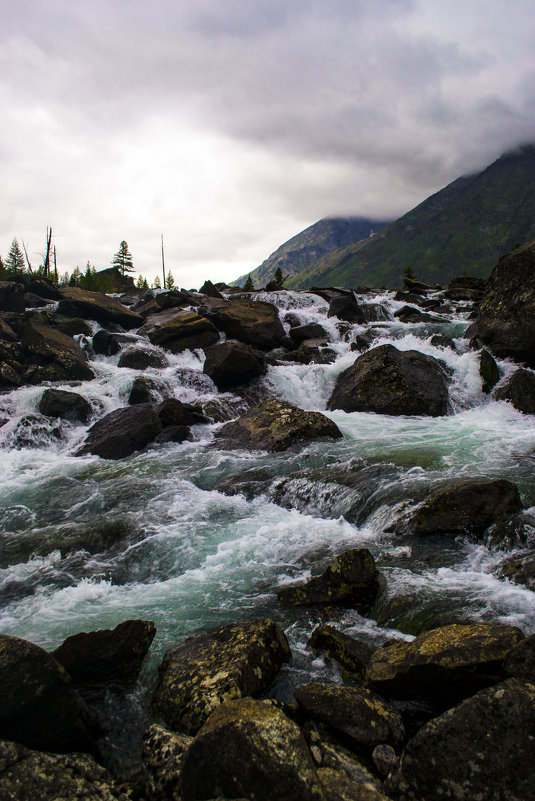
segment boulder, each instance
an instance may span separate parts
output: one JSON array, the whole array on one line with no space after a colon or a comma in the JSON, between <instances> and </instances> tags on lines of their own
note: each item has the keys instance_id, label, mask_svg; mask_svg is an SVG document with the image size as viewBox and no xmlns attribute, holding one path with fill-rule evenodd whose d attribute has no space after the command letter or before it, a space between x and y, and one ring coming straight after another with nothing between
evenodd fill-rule
<instances>
[{"instance_id":1,"label":"boulder","mask_svg":"<svg viewBox=\"0 0 535 801\"><path fill-rule=\"evenodd\" d=\"M429 323L444 322L440 318L419 310L411 306L406 305L393 314L401 323L421 323L425 322Z\"/></svg>"},{"instance_id":2,"label":"boulder","mask_svg":"<svg viewBox=\"0 0 535 801\"><path fill-rule=\"evenodd\" d=\"M74 751L96 754L97 750L93 737L93 720L89 709L73 689L71 680L61 665L45 650L25 640L0 633L0 679L3 695L0 711L0 738L18 742L31 748L63 753Z\"/></svg>"},{"instance_id":3,"label":"boulder","mask_svg":"<svg viewBox=\"0 0 535 801\"><path fill-rule=\"evenodd\" d=\"M95 377L87 362L87 355L73 339L56 328L48 324L47 318L41 314L35 314L22 325L21 338L22 344L28 356L35 359L43 367L38 369L32 383L38 383L42 380L90 380ZM52 371L47 370L47 363L51 363Z\"/></svg>"},{"instance_id":4,"label":"boulder","mask_svg":"<svg viewBox=\"0 0 535 801\"><path fill-rule=\"evenodd\" d=\"M523 585L528 589L535 592L535 552L531 551L526 553L511 555L500 561L496 568L495 573L499 578L506 579L515 584Z\"/></svg>"},{"instance_id":5,"label":"boulder","mask_svg":"<svg viewBox=\"0 0 535 801\"><path fill-rule=\"evenodd\" d=\"M307 324L302 324L295 326L290 329L289 336L298 347L304 340L314 339L322 339L327 342L328 336L326 330L318 323L309 323Z\"/></svg>"},{"instance_id":6,"label":"boulder","mask_svg":"<svg viewBox=\"0 0 535 801\"><path fill-rule=\"evenodd\" d=\"M324 797L310 753L299 727L279 710L268 704L248 698L243 698L223 704L215 711L205 724L185 754L182 767L181 798L185 801L193 801L221 796L225 798L247 798L251 801L313 801L324 801Z\"/></svg>"},{"instance_id":7,"label":"boulder","mask_svg":"<svg viewBox=\"0 0 535 801\"><path fill-rule=\"evenodd\" d=\"M181 443L187 440L191 440L191 432L188 426L180 425L182 426L168 426L156 437L155 442L162 444L168 443L170 442Z\"/></svg>"},{"instance_id":8,"label":"boulder","mask_svg":"<svg viewBox=\"0 0 535 801\"><path fill-rule=\"evenodd\" d=\"M142 756L147 798L151 801L180 801L181 772L185 753L193 741L192 737L187 735L173 732L158 724L153 724L148 728L143 737L143 752Z\"/></svg>"},{"instance_id":9,"label":"boulder","mask_svg":"<svg viewBox=\"0 0 535 801\"><path fill-rule=\"evenodd\" d=\"M364 678L367 666L375 649L367 643L355 639L329 625L322 625L314 629L307 645L316 650L324 651L344 668L359 678Z\"/></svg>"},{"instance_id":10,"label":"boulder","mask_svg":"<svg viewBox=\"0 0 535 801\"><path fill-rule=\"evenodd\" d=\"M526 414L535 414L535 374L525 369L518 369L493 393L496 400L503 400L511 402L516 409Z\"/></svg>"},{"instance_id":11,"label":"boulder","mask_svg":"<svg viewBox=\"0 0 535 801\"><path fill-rule=\"evenodd\" d=\"M136 328L142 325L144 321L142 317L121 304L118 300L100 292L95 292L69 286L60 288L61 299L58 305L58 312L67 316L80 316L84 319L95 320L102 324L110 323L119 325L128 330Z\"/></svg>"},{"instance_id":12,"label":"boulder","mask_svg":"<svg viewBox=\"0 0 535 801\"><path fill-rule=\"evenodd\" d=\"M127 348L121 355L118 362L118 367L121 367L138 370L144 370L150 368L166 368L169 364L167 358L162 354L156 351L137 348Z\"/></svg>"},{"instance_id":13,"label":"boulder","mask_svg":"<svg viewBox=\"0 0 535 801\"><path fill-rule=\"evenodd\" d=\"M535 240L503 257L494 268L488 280L486 291L480 303L477 317L464 335L469 339L476 337L490 348L495 355L501 358L509 357L520 362L524 362L530 367L535 367Z\"/></svg>"},{"instance_id":14,"label":"boulder","mask_svg":"<svg viewBox=\"0 0 535 801\"><path fill-rule=\"evenodd\" d=\"M90 337L92 336L92 330L86 321L79 317L70 318L59 315L54 315L52 320L55 327L68 336L73 337L79 335Z\"/></svg>"},{"instance_id":15,"label":"boulder","mask_svg":"<svg viewBox=\"0 0 535 801\"><path fill-rule=\"evenodd\" d=\"M206 357L203 372L210 377L220 391L225 391L248 383L266 372L266 367L264 358L249 346L242 343L224 342L205 349Z\"/></svg>"},{"instance_id":16,"label":"boulder","mask_svg":"<svg viewBox=\"0 0 535 801\"><path fill-rule=\"evenodd\" d=\"M6 311L21 312L25 310L24 293L24 287L13 281L0 281L0 311Z\"/></svg>"},{"instance_id":17,"label":"boulder","mask_svg":"<svg viewBox=\"0 0 535 801\"><path fill-rule=\"evenodd\" d=\"M391 801L384 794L373 779L371 775L365 779L356 781L350 778L346 775L332 768L320 768L318 771L318 776L327 801Z\"/></svg>"},{"instance_id":18,"label":"boulder","mask_svg":"<svg viewBox=\"0 0 535 801\"><path fill-rule=\"evenodd\" d=\"M487 686L498 683L508 676L503 663L512 648L524 639L522 631L515 626L486 623L474 624L454 624L429 631L419 635L411 642L397 641L376 650L372 656L367 669L367 686L384 694L428 700L443 708Z\"/></svg>"},{"instance_id":19,"label":"boulder","mask_svg":"<svg viewBox=\"0 0 535 801\"><path fill-rule=\"evenodd\" d=\"M440 416L448 413L448 377L444 368L438 360L417 351L400 351L389 344L371 349L357 358L354 364L341 373L337 380L328 404L329 410L341 409L347 412L361 411L392 415L419 415Z\"/></svg>"},{"instance_id":20,"label":"boulder","mask_svg":"<svg viewBox=\"0 0 535 801\"><path fill-rule=\"evenodd\" d=\"M226 334L228 338L236 339L248 345L267 351L282 345L287 335L280 320L277 308L272 304L260 301L253 301L247 298L237 298L231 300L213 303L206 309L206 313L217 327Z\"/></svg>"},{"instance_id":21,"label":"boulder","mask_svg":"<svg viewBox=\"0 0 535 801\"><path fill-rule=\"evenodd\" d=\"M137 376L134 380L129 394L128 401L128 405L136 405L150 403L159 403L162 399L169 391L167 386L163 382L144 376Z\"/></svg>"},{"instance_id":22,"label":"boulder","mask_svg":"<svg viewBox=\"0 0 535 801\"><path fill-rule=\"evenodd\" d=\"M150 316L140 330L140 334L147 336L152 344L160 346L173 353L179 353L187 349L191 350L204 348L216 343L219 338L219 333L210 321L193 311L169 309Z\"/></svg>"},{"instance_id":23,"label":"boulder","mask_svg":"<svg viewBox=\"0 0 535 801\"><path fill-rule=\"evenodd\" d=\"M9 340L0 340L0 388L10 389L21 386L23 382L23 377L25 356L22 348L19 343Z\"/></svg>"},{"instance_id":24,"label":"boulder","mask_svg":"<svg viewBox=\"0 0 535 801\"><path fill-rule=\"evenodd\" d=\"M299 705L311 716L350 738L355 744L371 750L376 746L383 743L398 747L403 741L405 734L401 716L392 706L370 690L360 688L315 682L298 687L295 691L295 697Z\"/></svg>"},{"instance_id":25,"label":"boulder","mask_svg":"<svg viewBox=\"0 0 535 801\"><path fill-rule=\"evenodd\" d=\"M372 322L387 321L392 319L391 315L383 305L379 303L364 303L359 305L363 315L364 322L368 323Z\"/></svg>"},{"instance_id":26,"label":"boulder","mask_svg":"<svg viewBox=\"0 0 535 801\"><path fill-rule=\"evenodd\" d=\"M304 364L329 364L334 362L337 357L337 353L331 348L325 346L325 341L320 339L310 339L302 342L299 346L296 356L296 360Z\"/></svg>"},{"instance_id":27,"label":"boulder","mask_svg":"<svg viewBox=\"0 0 535 801\"><path fill-rule=\"evenodd\" d=\"M146 654L156 633L154 622L139 620L127 620L111 630L106 629L81 633L68 637L51 655L60 663L75 682L82 685L115 683L128 684L135 682Z\"/></svg>"},{"instance_id":28,"label":"boulder","mask_svg":"<svg viewBox=\"0 0 535 801\"><path fill-rule=\"evenodd\" d=\"M203 294L213 298L224 299L223 296L210 280L207 280L200 289L198 293Z\"/></svg>"},{"instance_id":29,"label":"boulder","mask_svg":"<svg viewBox=\"0 0 535 801\"><path fill-rule=\"evenodd\" d=\"M180 308L190 305L191 300L185 296L182 291L175 290L171 290L166 292L160 292L156 295L151 291L144 294L140 301L134 306L134 311L146 318L163 310Z\"/></svg>"},{"instance_id":30,"label":"boulder","mask_svg":"<svg viewBox=\"0 0 535 801\"><path fill-rule=\"evenodd\" d=\"M499 685L483 690L423 726L405 747L398 770L387 780L386 790L401 801L416 798L420 801L472 801L476 799L502 801L533 801L535 797L535 784L533 780L533 765L535 758L535 685L515 679L511 679Z\"/></svg>"},{"instance_id":31,"label":"boulder","mask_svg":"<svg viewBox=\"0 0 535 801\"><path fill-rule=\"evenodd\" d=\"M347 322L361 324L365 321L365 317L353 293L340 295L333 297L329 304L328 317L336 317Z\"/></svg>"},{"instance_id":32,"label":"boulder","mask_svg":"<svg viewBox=\"0 0 535 801\"><path fill-rule=\"evenodd\" d=\"M404 277L404 287L410 292L420 295L426 295L430 292L439 291L443 289L439 284L429 285L420 281L408 277Z\"/></svg>"},{"instance_id":33,"label":"boulder","mask_svg":"<svg viewBox=\"0 0 535 801\"><path fill-rule=\"evenodd\" d=\"M237 420L226 424L215 435L216 445L221 448L255 450L282 451L293 445L327 437L335 439L341 438L342 434L334 423L321 413L304 411L287 403L271 398L255 406Z\"/></svg>"},{"instance_id":34,"label":"boulder","mask_svg":"<svg viewBox=\"0 0 535 801\"><path fill-rule=\"evenodd\" d=\"M452 338L439 334L434 334L430 339L430 344L435 347L444 348L448 348L454 351L458 351Z\"/></svg>"},{"instance_id":35,"label":"boulder","mask_svg":"<svg viewBox=\"0 0 535 801\"><path fill-rule=\"evenodd\" d=\"M156 410L164 429L173 426L189 426L200 422L198 413L192 411L189 405L185 405L179 400L175 398L168 398L159 404Z\"/></svg>"},{"instance_id":36,"label":"boulder","mask_svg":"<svg viewBox=\"0 0 535 801\"><path fill-rule=\"evenodd\" d=\"M55 417L87 423L92 413L92 408L90 403L82 396L77 393L54 389L47 389L41 397L38 408L40 413L47 416Z\"/></svg>"},{"instance_id":37,"label":"boulder","mask_svg":"<svg viewBox=\"0 0 535 801\"><path fill-rule=\"evenodd\" d=\"M156 412L151 405L146 403L115 410L96 422L89 430L85 442L75 455L80 456L91 454L97 455L107 459L120 459L140 450L155 439L162 429L162 425Z\"/></svg>"},{"instance_id":38,"label":"boulder","mask_svg":"<svg viewBox=\"0 0 535 801\"><path fill-rule=\"evenodd\" d=\"M488 394L499 381L501 377L501 372L493 357L487 349L482 349L480 356L480 364L479 371L482 381L482 388L483 392Z\"/></svg>"},{"instance_id":39,"label":"boulder","mask_svg":"<svg viewBox=\"0 0 535 801\"><path fill-rule=\"evenodd\" d=\"M120 348L120 344L116 336L108 331L101 329L94 334L92 341L92 346L95 353L99 355L111 356L119 352Z\"/></svg>"},{"instance_id":40,"label":"boulder","mask_svg":"<svg viewBox=\"0 0 535 801\"><path fill-rule=\"evenodd\" d=\"M260 695L272 684L283 663L290 659L290 650L284 633L270 618L217 627L203 634L188 638L182 643L167 651L159 672L159 680L153 696L153 708L172 729L188 734L195 734L218 706L228 699Z\"/></svg>"},{"instance_id":41,"label":"boulder","mask_svg":"<svg viewBox=\"0 0 535 801\"><path fill-rule=\"evenodd\" d=\"M482 535L493 523L519 512L522 508L520 497L517 487L511 482L505 479L491 479L482 477L478 478L456 480L440 485L430 493L408 520L397 527L397 533L407 532L419 536L435 534L463 534L475 537Z\"/></svg>"},{"instance_id":42,"label":"boulder","mask_svg":"<svg viewBox=\"0 0 535 801\"><path fill-rule=\"evenodd\" d=\"M300 585L285 588L279 591L277 596L279 601L296 606L325 605L338 605L348 608L354 608L362 612L367 611L376 599L380 589L379 575L372 555L367 549L359 548L342 553L330 564L324 573Z\"/></svg>"},{"instance_id":43,"label":"boulder","mask_svg":"<svg viewBox=\"0 0 535 801\"><path fill-rule=\"evenodd\" d=\"M505 660L505 670L512 676L535 684L535 635L531 634L510 650Z\"/></svg>"},{"instance_id":44,"label":"boulder","mask_svg":"<svg viewBox=\"0 0 535 801\"><path fill-rule=\"evenodd\" d=\"M132 796L117 784L109 773L89 756L82 754L59 755L34 751L12 742L0 741L0 763L1 779L0 798L4 801L65 801L73 799L80 801L129 801Z\"/></svg>"}]
</instances>

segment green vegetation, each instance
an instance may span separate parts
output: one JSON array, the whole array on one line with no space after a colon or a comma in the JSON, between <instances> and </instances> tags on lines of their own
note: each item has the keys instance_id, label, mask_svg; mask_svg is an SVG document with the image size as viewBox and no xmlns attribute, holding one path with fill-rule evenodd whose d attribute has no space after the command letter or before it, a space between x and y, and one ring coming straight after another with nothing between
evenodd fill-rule
<instances>
[{"instance_id":1,"label":"green vegetation","mask_svg":"<svg viewBox=\"0 0 535 801\"><path fill-rule=\"evenodd\" d=\"M134 272L132 257L129 251L127 242L124 239L120 244L119 249L113 258L112 265L120 270L122 275L124 276L125 272Z\"/></svg>"},{"instance_id":2,"label":"green vegetation","mask_svg":"<svg viewBox=\"0 0 535 801\"><path fill-rule=\"evenodd\" d=\"M252 274L249 274L243 288L244 288L245 291L252 291L255 289L254 284L252 278Z\"/></svg>"}]
</instances>

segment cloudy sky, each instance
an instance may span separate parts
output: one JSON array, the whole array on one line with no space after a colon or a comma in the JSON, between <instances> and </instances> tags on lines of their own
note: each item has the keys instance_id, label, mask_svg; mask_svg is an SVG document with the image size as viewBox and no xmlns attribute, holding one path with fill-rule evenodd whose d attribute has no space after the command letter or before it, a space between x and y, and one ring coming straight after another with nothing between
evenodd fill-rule
<instances>
[{"instance_id":1,"label":"cloudy sky","mask_svg":"<svg viewBox=\"0 0 535 801\"><path fill-rule=\"evenodd\" d=\"M89 261L99 269L109 266L122 238L128 242L137 270L151 279L160 269L160 233L166 241L166 262L180 286L199 286L205 278L228 281L255 267L284 241L321 217L341 214L397 217L461 174L480 169L510 148L535 139L535 6L526 0L292 0L31 0L3 1L0 37L0 173L1 179L0 254L5 257L13 237L24 240L32 261L39 263L47 225L52 226L61 271Z\"/></svg>"}]
</instances>

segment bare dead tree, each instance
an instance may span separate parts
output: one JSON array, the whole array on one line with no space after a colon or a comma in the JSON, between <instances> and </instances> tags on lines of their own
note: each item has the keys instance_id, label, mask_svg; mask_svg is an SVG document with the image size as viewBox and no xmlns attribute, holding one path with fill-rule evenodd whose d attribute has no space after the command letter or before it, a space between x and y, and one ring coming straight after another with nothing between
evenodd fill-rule
<instances>
[{"instance_id":1,"label":"bare dead tree","mask_svg":"<svg viewBox=\"0 0 535 801\"><path fill-rule=\"evenodd\" d=\"M54 261L54 265L55 279L56 283L59 283L59 280L57 266L57 260L56 247L55 244L53 249Z\"/></svg>"},{"instance_id":2,"label":"bare dead tree","mask_svg":"<svg viewBox=\"0 0 535 801\"><path fill-rule=\"evenodd\" d=\"M45 277L50 277L50 254L51 244L52 228L47 227L47 236L46 251L44 263L44 273Z\"/></svg>"},{"instance_id":3,"label":"bare dead tree","mask_svg":"<svg viewBox=\"0 0 535 801\"><path fill-rule=\"evenodd\" d=\"M165 290L166 287L166 278L165 271L164 250L164 245L163 232L161 235L161 244L162 260L163 282L162 286Z\"/></svg>"},{"instance_id":4,"label":"bare dead tree","mask_svg":"<svg viewBox=\"0 0 535 801\"><path fill-rule=\"evenodd\" d=\"M23 239L21 239L25 255L28 268L29 272L33 273L32 267L30 262L25 244Z\"/></svg>"}]
</instances>

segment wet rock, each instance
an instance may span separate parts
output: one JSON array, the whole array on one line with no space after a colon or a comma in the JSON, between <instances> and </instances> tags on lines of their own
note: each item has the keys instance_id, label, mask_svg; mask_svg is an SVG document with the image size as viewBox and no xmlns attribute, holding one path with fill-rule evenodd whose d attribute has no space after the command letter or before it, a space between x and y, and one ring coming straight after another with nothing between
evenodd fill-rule
<instances>
[{"instance_id":1,"label":"wet rock","mask_svg":"<svg viewBox=\"0 0 535 801\"><path fill-rule=\"evenodd\" d=\"M351 343L350 348L353 351L363 352L368 350L373 343L374 337L371 332L368 331L363 334L357 334L354 339Z\"/></svg>"},{"instance_id":2,"label":"wet rock","mask_svg":"<svg viewBox=\"0 0 535 801\"><path fill-rule=\"evenodd\" d=\"M47 389L41 397L38 408L40 413L47 416L79 421L86 424L92 413L92 408L90 403L82 396L77 393L54 389Z\"/></svg>"},{"instance_id":3,"label":"wet rock","mask_svg":"<svg viewBox=\"0 0 535 801\"><path fill-rule=\"evenodd\" d=\"M185 753L193 741L193 737L183 734L173 732L157 724L153 724L146 731L143 738L143 764L145 777L146 793L149 801L181 801L180 789L181 785L181 771Z\"/></svg>"},{"instance_id":4,"label":"wet rock","mask_svg":"<svg viewBox=\"0 0 535 801\"><path fill-rule=\"evenodd\" d=\"M410 292L421 295L425 295L430 292L443 290L441 286L437 284L429 285L420 281L406 277L404 277L404 287Z\"/></svg>"},{"instance_id":5,"label":"wet rock","mask_svg":"<svg viewBox=\"0 0 535 801\"><path fill-rule=\"evenodd\" d=\"M352 366L343 371L337 380L328 405L329 410L340 409L348 412L363 411L394 415L421 415L438 416L448 414L448 400L447 374L440 362L417 351L400 351L390 344L374 348L358 357Z\"/></svg>"},{"instance_id":6,"label":"wet rock","mask_svg":"<svg viewBox=\"0 0 535 801\"><path fill-rule=\"evenodd\" d=\"M324 346L326 342L316 339L302 341L299 347L296 356L297 361L306 364L329 364L334 362L337 357L337 353L332 349Z\"/></svg>"},{"instance_id":7,"label":"wet rock","mask_svg":"<svg viewBox=\"0 0 535 801\"><path fill-rule=\"evenodd\" d=\"M76 799L80 801L128 801L132 797L115 782L110 774L89 756L83 754L57 755L30 750L21 745L12 742L0 741L0 760L1 782L0 797L5 801L52 801Z\"/></svg>"},{"instance_id":8,"label":"wet rock","mask_svg":"<svg viewBox=\"0 0 535 801\"><path fill-rule=\"evenodd\" d=\"M160 292L155 295L152 291L145 293L138 304L134 307L134 311L146 318L161 311L168 309L175 309L190 305L192 301L183 291L173 290L166 292ZM194 306L200 301L195 299Z\"/></svg>"},{"instance_id":9,"label":"wet rock","mask_svg":"<svg viewBox=\"0 0 535 801\"><path fill-rule=\"evenodd\" d=\"M284 662L290 658L290 650L283 631L271 620L263 619L218 627L200 635L188 638L182 643L167 651L160 669L159 681L153 696L153 708L172 729L188 734L195 734L219 705L228 699L260 695L270 686Z\"/></svg>"},{"instance_id":10,"label":"wet rock","mask_svg":"<svg viewBox=\"0 0 535 801\"><path fill-rule=\"evenodd\" d=\"M254 407L236 421L226 424L215 435L216 445L221 448L255 450L282 451L293 445L326 437L337 439L342 436L337 426L324 415L318 412L307 412L276 399L269 399Z\"/></svg>"},{"instance_id":11,"label":"wet rock","mask_svg":"<svg viewBox=\"0 0 535 801\"><path fill-rule=\"evenodd\" d=\"M484 344L488 346L495 355L501 358L509 357L535 368L535 241L514 250L502 258L494 268L488 280L486 291L480 303L477 318L464 335L469 339L476 337Z\"/></svg>"},{"instance_id":12,"label":"wet rock","mask_svg":"<svg viewBox=\"0 0 535 801\"><path fill-rule=\"evenodd\" d=\"M193 411L189 404L184 404L176 398L167 398L157 408L157 412L164 429L173 426L190 426L200 422L205 422L204 418L197 412Z\"/></svg>"},{"instance_id":13,"label":"wet rock","mask_svg":"<svg viewBox=\"0 0 535 801\"><path fill-rule=\"evenodd\" d=\"M301 326L302 324L301 318L294 313L290 312L285 314L283 319L285 323L286 323L292 327Z\"/></svg>"},{"instance_id":14,"label":"wet rock","mask_svg":"<svg viewBox=\"0 0 535 801\"><path fill-rule=\"evenodd\" d=\"M137 404L132 406L115 410L96 422L89 430L85 442L75 455L80 456L91 454L97 455L107 459L120 459L140 450L153 441L162 429L162 425L156 412L150 404Z\"/></svg>"},{"instance_id":15,"label":"wet rock","mask_svg":"<svg viewBox=\"0 0 535 801\"><path fill-rule=\"evenodd\" d=\"M279 317L277 308L272 304L261 301L253 301L249 299L237 298L210 307L206 312L214 324L230 338L239 340L239 341L262 350L270 350L283 344L286 334Z\"/></svg>"},{"instance_id":16,"label":"wet rock","mask_svg":"<svg viewBox=\"0 0 535 801\"><path fill-rule=\"evenodd\" d=\"M512 648L509 652L505 660L505 670L512 676L535 684L535 635L531 635Z\"/></svg>"},{"instance_id":17,"label":"wet rock","mask_svg":"<svg viewBox=\"0 0 535 801\"><path fill-rule=\"evenodd\" d=\"M185 754L182 769L182 801L213 798L220 795L226 798L244 797L256 801L296 801L325 801L311 756L299 727L279 710L265 703L248 698L225 703L216 710L203 727Z\"/></svg>"},{"instance_id":18,"label":"wet rock","mask_svg":"<svg viewBox=\"0 0 535 801\"><path fill-rule=\"evenodd\" d=\"M463 534L474 537L482 535L489 526L500 519L508 517L520 511L522 507L517 487L510 481L503 479L476 478L457 480L440 486L429 494L422 504L406 523L399 524L397 533L409 532L418 536L434 534Z\"/></svg>"},{"instance_id":19,"label":"wet rock","mask_svg":"<svg viewBox=\"0 0 535 801\"><path fill-rule=\"evenodd\" d=\"M324 651L344 668L360 678L365 676L366 668L375 649L367 643L357 640L330 626L325 625L315 628L308 642L308 644L312 649Z\"/></svg>"},{"instance_id":20,"label":"wet rock","mask_svg":"<svg viewBox=\"0 0 535 801\"><path fill-rule=\"evenodd\" d=\"M487 349L482 349L480 356L480 363L479 372L482 379L482 391L488 394L499 381L501 377L501 373L495 360Z\"/></svg>"},{"instance_id":21,"label":"wet rock","mask_svg":"<svg viewBox=\"0 0 535 801\"><path fill-rule=\"evenodd\" d=\"M152 621L136 620L127 620L111 630L104 629L90 632L84 632L68 637L51 655L60 663L75 682L82 685L115 683L128 684L135 682L146 654L156 633L155 625Z\"/></svg>"},{"instance_id":22,"label":"wet rock","mask_svg":"<svg viewBox=\"0 0 535 801\"><path fill-rule=\"evenodd\" d=\"M535 374L525 369L519 369L512 374L495 392L494 397L497 400L503 400L510 401L516 409L526 414L535 414Z\"/></svg>"},{"instance_id":23,"label":"wet rock","mask_svg":"<svg viewBox=\"0 0 535 801\"><path fill-rule=\"evenodd\" d=\"M430 339L430 344L435 347L448 348L454 351L458 351L453 340L449 337L439 334L434 334Z\"/></svg>"},{"instance_id":24,"label":"wet rock","mask_svg":"<svg viewBox=\"0 0 535 801\"><path fill-rule=\"evenodd\" d=\"M156 438L155 442L162 444L171 442L180 443L191 439L191 432L189 427L184 425L178 426L173 425L165 428Z\"/></svg>"},{"instance_id":25,"label":"wet rock","mask_svg":"<svg viewBox=\"0 0 535 801\"><path fill-rule=\"evenodd\" d=\"M121 354L118 363L118 367L121 367L138 370L144 370L150 368L166 368L169 364L167 358L161 353L151 350L146 350L139 348L129 348Z\"/></svg>"},{"instance_id":26,"label":"wet rock","mask_svg":"<svg viewBox=\"0 0 535 801\"><path fill-rule=\"evenodd\" d=\"M365 316L353 293L340 295L333 297L329 304L328 317L335 317L346 322L362 324L365 320Z\"/></svg>"},{"instance_id":27,"label":"wet rock","mask_svg":"<svg viewBox=\"0 0 535 801\"><path fill-rule=\"evenodd\" d=\"M162 398L169 392L168 388L163 382L144 376L137 376L134 380L129 394L128 401L128 405L136 405L148 403L156 403L161 402Z\"/></svg>"},{"instance_id":28,"label":"wet rock","mask_svg":"<svg viewBox=\"0 0 535 801\"><path fill-rule=\"evenodd\" d=\"M372 656L367 671L367 686L384 694L427 699L444 708L482 688L503 680L507 675L503 662L512 648L524 639L522 632L514 625L482 624L454 624L422 633L411 642L399 641L376 650Z\"/></svg>"},{"instance_id":29,"label":"wet rock","mask_svg":"<svg viewBox=\"0 0 535 801\"><path fill-rule=\"evenodd\" d=\"M128 330L139 327L144 321L142 317L121 304L118 300L102 293L85 290L78 287L60 287L61 300L58 305L58 313L68 316L80 316L84 319L95 320L102 324L109 323L119 325Z\"/></svg>"},{"instance_id":30,"label":"wet rock","mask_svg":"<svg viewBox=\"0 0 535 801\"><path fill-rule=\"evenodd\" d=\"M525 586L528 590L535 591L535 552L531 551L530 552L506 557L497 566L495 572L499 578L507 579L513 583Z\"/></svg>"},{"instance_id":31,"label":"wet rock","mask_svg":"<svg viewBox=\"0 0 535 801\"><path fill-rule=\"evenodd\" d=\"M22 417L17 423L11 435L11 445L15 448L37 448L49 446L52 442L61 440L63 435L61 425L56 421L52 422L48 417L37 414L30 414Z\"/></svg>"},{"instance_id":32,"label":"wet rock","mask_svg":"<svg viewBox=\"0 0 535 801\"><path fill-rule=\"evenodd\" d=\"M328 567L324 573L300 585L285 588L279 591L277 596L279 601L296 606L325 605L339 605L364 612L370 608L379 593L380 587L379 575L372 554L366 549L354 549L340 554Z\"/></svg>"},{"instance_id":33,"label":"wet rock","mask_svg":"<svg viewBox=\"0 0 535 801\"><path fill-rule=\"evenodd\" d=\"M248 383L266 372L266 367L264 358L249 346L242 343L225 342L205 349L206 357L203 372L210 377L219 390L225 391Z\"/></svg>"},{"instance_id":34,"label":"wet rock","mask_svg":"<svg viewBox=\"0 0 535 801\"><path fill-rule=\"evenodd\" d=\"M405 734L401 716L393 707L373 692L365 689L317 682L298 687L294 693L298 703L308 714L351 738L357 745L372 749L383 742L397 747L402 743Z\"/></svg>"},{"instance_id":35,"label":"wet rock","mask_svg":"<svg viewBox=\"0 0 535 801\"><path fill-rule=\"evenodd\" d=\"M483 690L437 718L424 725L405 747L399 768L386 784L387 791L402 801L415 798L425 801L472 801L476 799L494 799L504 801L532 801L535 797L535 786L533 782L533 763L535 759L535 686L515 679L511 679L501 684Z\"/></svg>"},{"instance_id":36,"label":"wet rock","mask_svg":"<svg viewBox=\"0 0 535 801\"><path fill-rule=\"evenodd\" d=\"M438 322L442 322L441 318L428 314L408 305L403 307L393 315L403 323L416 323L425 322L429 323Z\"/></svg>"},{"instance_id":37,"label":"wet rock","mask_svg":"<svg viewBox=\"0 0 535 801\"><path fill-rule=\"evenodd\" d=\"M399 759L393 747L387 744L380 744L375 747L372 753L372 760L380 776L385 778L391 773L399 767Z\"/></svg>"},{"instance_id":38,"label":"wet rock","mask_svg":"<svg viewBox=\"0 0 535 801\"><path fill-rule=\"evenodd\" d=\"M120 348L120 344L116 336L108 331L101 329L94 334L92 341L92 346L95 353L99 355L112 356L119 352Z\"/></svg>"},{"instance_id":39,"label":"wet rock","mask_svg":"<svg viewBox=\"0 0 535 801\"><path fill-rule=\"evenodd\" d=\"M198 293L203 294L213 298L224 299L223 296L210 280L207 280L200 289Z\"/></svg>"},{"instance_id":40,"label":"wet rock","mask_svg":"<svg viewBox=\"0 0 535 801\"><path fill-rule=\"evenodd\" d=\"M24 380L23 377L25 356L22 348L19 343L9 340L0 340L0 388L10 389L21 386Z\"/></svg>"},{"instance_id":41,"label":"wet rock","mask_svg":"<svg viewBox=\"0 0 535 801\"><path fill-rule=\"evenodd\" d=\"M382 304L376 303L365 303L360 305L363 316L366 323L391 320L392 318L389 312Z\"/></svg>"},{"instance_id":42,"label":"wet rock","mask_svg":"<svg viewBox=\"0 0 535 801\"><path fill-rule=\"evenodd\" d=\"M74 691L69 676L53 657L41 648L25 640L6 635L0 635L0 676L3 698L0 708L0 738L16 741L31 748L63 753L77 751L93 754L97 753L92 731L92 717L88 708Z\"/></svg>"},{"instance_id":43,"label":"wet rock","mask_svg":"<svg viewBox=\"0 0 535 801\"><path fill-rule=\"evenodd\" d=\"M35 377L32 382L37 383L57 374L59 380L90 380L94 378L93 372L87 363L87 355L72 338L49 324L46 317L40 314L35 314L22 325L21 338L22 344L28 356L36 358L39 362L44 365L44 369L38 369ZM46 367L50 361L54 373L47 372Z\"/></svg>"},{"instance_id":44,"label":"wet rock","mask_svg":"<svg viewBox=\"0 0 535 801\"><path fill-rule=\"evenodd\" d=\"M147 336L152 344L160 346L173 353L179 353L187 349L191 350L204 348L216 343L219 338L219 333L210 321L193 311L169 309L150 316L139 331L140 334Z\"/></svg>"},{"instance_id":45,"label":"wet rock","mask_svg":"<svg viewBox=\"0 0 535 801\"><path fill-rule=\"evenodd\" d=\"M79 335L83 335L88 337L92 337L92 330L85 320L79 317L72 318L64 317L60 315L55 315L53 319L53 323L62 333L72 337Z\"/></svg>"},{"instance_id":46,"label":"wet rock","mask_svg":"<svg viewBox=\"0 0 535 801\"><path fill-rule=\"evenodd\" d=\"M299 346L303 341L311 339L322 339L326 341L328 337L326 330L318 323L309 323L307 324L300 324L291 328L289 334L294 343Z\"/></svg>"},{"instance_id":47,"label":"wet rock","mask_svg":"<svg viewBox=\"0 0 535 801\"><path fill-rule=\"evenodd\" d=\"M436 597L424 604L417 593L413 595L397 595L385 598L381 596L374 608L374 615L378 626L396 629L406 634L417 635L430 630L456 623L463 623L468 622L469 618L451 606L451 601L447 598ZM442 563L443 551L440 556L431 561L432 567ZM436 540L431 545L435 552L438 550Z\"/></svg>"}]
</instances>

